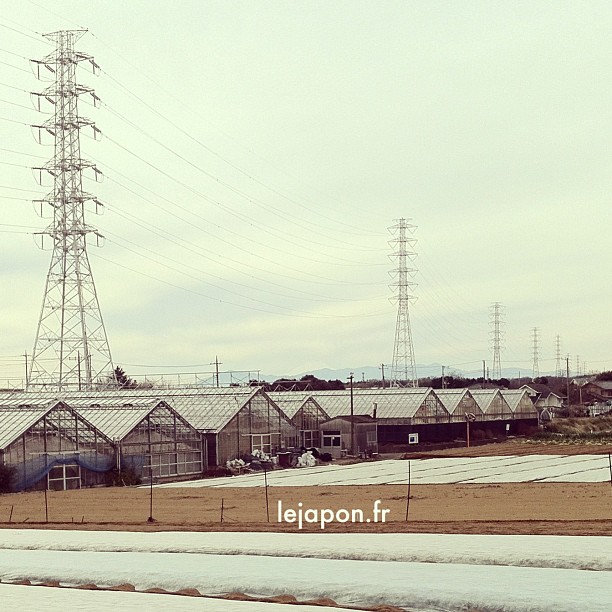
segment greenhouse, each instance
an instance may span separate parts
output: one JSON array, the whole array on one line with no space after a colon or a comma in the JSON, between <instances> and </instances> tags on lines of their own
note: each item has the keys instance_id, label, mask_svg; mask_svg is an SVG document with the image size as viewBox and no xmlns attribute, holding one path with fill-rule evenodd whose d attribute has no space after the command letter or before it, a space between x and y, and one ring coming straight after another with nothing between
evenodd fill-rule
<instances>
[{"instance_id":1,"label":"greenhouse","mask_svg":"<svg viewBox=\"0 0 612 612\"><path fill-rule=\"evenodd\" d=\"M457 422L464 423L466 420L466 415L474 415L474 420L479 421L483 420L484 416L483 412L469 390L461 388L462 389L443 389L435 391L436 396L439 398L450 415L450 422Z\"/></svg>"},{"instance_id":2,"label":"greenhouse","mask_svg":"<svg viewBox=\"0 0 612 612\"><path fill-rule=\"evenodd\" d=\"M353 389L352 398L350 390L340 391L313 391L312 395L326 412L332 417L351 415L351 402L353 415L368 416L376 420L378 429L378 443L406 444L410 435L415 434L420 441L436 441L447 439L449 435L449 413L431 388L415 388L367 389Z\"/></svg>"},{"instance_id":3,"label":"greenhouse","mask_svg":"<svg viewBox=\"0 0 612 612\"><path fill-rule=\"evenodd\" d=\"M109 483L109 472L115 467L114 452L111 440L65 403L60 401L29 396L24 404L23 398L2 400L0 408L0 463L13 468L12 490L41 489L64 490Z\"/></svg>"},{"instance_id":4,"label":"greenhouse","mask_svg":"<svg viewBox=\"0 0 612 612\"><path fill-rule=\"evenodd\" d=\"M270 392L269 395L273 400L291 420L297 428L299 432L299 445L307 448L312 447L320 447L322 442L321 437L321 424L326 421L331 417L324 411L310 392Z\"/></svg>"},{"instance_id":5,"label":"greenhouse","mask_svg":"<svg viewBox=\"0 0 612 612\"><path fill-rule=\"evenodd\" d=\"M509 420L513 418L513 414L508 404L499 389L473 389L469 391L483 413L483 420L489 421L494 420Z\"/></svg>"},{"instance_id":6,"label":"greenhouse","mask_svg":"<svg viewBox=\"0 0 612 612\"><path fill-rule=\"evenodd\" d=\"M249 455L256 451L272 454L281 449L297 446L297 429L288 417L270 397L260 387L230 387L226 388L187 389L178 391L160 392L166 401L171 405L193 426L206 437L208 466L224 465L227 461Z\"/></svg>"},{"instance_id":7,"label":"greenhouse","mask_svg":"<svg viewBox=\"0 0 612 612\"><path fill-rule=\"evenodd\" d=\"M118 394L114 397L97 397L81 398L73 397L69 400L78 413L105 435L113 441L117 464L122 471L120 478L130 478L130 482L139 481L148 481L152 478L156 481L174 480L195 477L202 474L205 465L204 461L201 434L163 400L149 398L129 398Z\"/></svg>"}]
</instances>

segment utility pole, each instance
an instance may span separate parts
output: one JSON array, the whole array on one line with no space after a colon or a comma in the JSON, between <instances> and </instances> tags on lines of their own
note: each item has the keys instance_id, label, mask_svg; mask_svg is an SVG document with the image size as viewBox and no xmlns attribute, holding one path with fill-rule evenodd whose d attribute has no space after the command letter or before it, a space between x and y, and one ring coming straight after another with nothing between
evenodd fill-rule
<instances>
[{"instance_id":1,"label":"utility pole","mask_svg":"<svg viewBox=\"0 0 612 612\"><path fill-rule=\"evenodd\" d=\"M445 372L445 367L443 364L441 367L441 381L442 389L446 389Z\"/></svg>"},{"instance_id":2,"label":"utility pole","mask_svg":"<svg viewBox=\"0 0 612 612\"><path fill-rule=\"evenodd\" d=\"M391 386L400 386L407 384L413 387L418 387L418 382L410 321L409 305L417 299L412 293L417 284L412 280L416 274L417 269L408 266L408 261L413 262L417 254L413 249L417 239L407 236L414 233L416 226L409 223L408 219L400 218L389 230L396 237L389 241L390 245L397 249L389 256L393 259L397 259L397 268L390 273L397 280L391 286L395 293L394 298L398 304L391 378Z\"/></svg>"},{"instance_id":3,"label":"utility pole","mask_svg":"<svg viewBox=\"0 0 612 612\"><path fill-rule=\"evenodd\" d=\"M385 370L384 372L385 365L383 362L380 366L381 371L382 375L382 387L384 390L385 386Z\"/></svg>"},{"instance_id":4,"label":"utility pole","mask_svg":"<svg viewBox=\"0 0 612 612\"><path fill-rule=\"evenodd\" d=\"M567 403L568 413L569 415L570 407L570 387L569 366L569 355L570 354L566 355L566 383L567 399Z\"/></svg>"},{"instance_id":5,"label":"utility pole","mask_svg":"<svg viewBox=\"0 0 612 612\"><path fill-rule=\"evenodd\" d=\"M53 190L43 198L34 202L42 213L43 205L49 205L53 212L53 222L43 231L38 233L43 247L45 238L51 239L53 247L26 388L31 389L77 390L81 386L78 369L82 359L84 366L84 389L90 390L116 384L113 365L87 252L87 242L92 239L99 247L104 237L85 221L85 204L90 205L99 214L104 206L96 197L83 190L84 172L88 173L98 182L102 175L95 164L81 157L80 133L89 129L96 140L101 134L94 122L79 115L77 102L82 95L90 95L94 107L100 103L92 88L77 83L75 79L77 64L88 64L95 75L100 70L92 56L75 50L75 44L87 30L63 30L44 35L46 39L56 44L55 50L41 60L33 60L39 77L55 74L55 81L41 93L35 93L38 111L47 101L53 106L53 115L43 123L33 126L39 143L49 134L54 137L54 155L45 165L34 168L39 184L43 185L43 176L49 175L53 181Z\"/></svg>"},{"instance_id":6,"label":"utility pole","mask_svg":"<svg viewBox=\"0 0 612 612\"><path fill-rule=\"evenodd\" d=\"M484 360L482 361L483 369L483 379L482 386L483 390L485 388L486 376L486 361Z\"/></svg>"},{"instance_id":7,"label":"utility pole","mask_svg":"<svg viewBox=\"0 0 612 612\"><path fill-rule=\"evenodd\" d=\"M503 348L504 331L502 329L504 314L504 310L503 305L499 302L495 302L490 305L489 310L491 344L493 356L492 378L496 379L500 379L502 375L501 358L501 352Z\"/></svg>"},{"instance_id":8,"label":"utility pole","mask_svg":"<svg viewBox=\"0 0 612 612\"><path fill-rule=\"evenodd\" d=\"M353 372L351 372L348 378L350 385L350 426L351 448L351 455L355 455L355 440L354 436L355 432L354 423L354 408L353 385Z\"/></svg>"},{"instance_id":9,"label":"utility pole","mask_svg":"<svg viewBox=\"0 0 612 612\"><path fill-rule=\"evenodd\" d=\"M210 363L209 365L215 365L216 386L216 387L220 387L219 380L219 365L222 365L222 362L219 362L218 357L219 356L215 356L215 361Z\"/></svg>"},{"instance_id":10,"label":"utility pole","mask_svg":"<svg viewBox=\"0 0 612 612\"><path fill-rule=\"evenodd\" d=\"M28 375L28 354L26 349L23 355L25 359L25 374L24 385L27 385Z\"/></svg>"}]
</instances>

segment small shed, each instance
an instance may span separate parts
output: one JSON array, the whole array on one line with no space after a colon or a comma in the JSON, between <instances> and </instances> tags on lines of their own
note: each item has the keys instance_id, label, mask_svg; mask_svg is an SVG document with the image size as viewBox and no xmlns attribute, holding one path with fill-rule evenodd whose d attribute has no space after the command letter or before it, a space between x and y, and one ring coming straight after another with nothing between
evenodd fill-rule
<instances>
[{"instance_id":1,"label":"small shed","mask_svg":"<svg viewBox=\"0 0 612 612\"><path fill-rule=\"evenodd\" d=\"M340 416L332 418L320 425L322 439L321 444L321 452L330 454L336 459L347 453L355 455L371 455L378 452L377 429L377 421L368 415L356 415L354 416Z\"/></svg>"}]
</instances>

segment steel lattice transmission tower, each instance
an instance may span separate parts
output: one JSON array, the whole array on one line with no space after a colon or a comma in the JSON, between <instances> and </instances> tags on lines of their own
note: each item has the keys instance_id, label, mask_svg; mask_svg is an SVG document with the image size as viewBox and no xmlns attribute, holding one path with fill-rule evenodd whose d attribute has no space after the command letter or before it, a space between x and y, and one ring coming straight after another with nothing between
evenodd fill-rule
<instances>
[{"instance_id":1,"label":"steel lattice transmission tower","mask_svg":"<svg viewBox=\"0 0 612 612\"><path fill-rule=\"evenodd\" d=\"M87 30L68 30L46 34L45 37L56 44L56 49L42 60L33 60L38 69L38 77L53 75L54 82L42 92L34 95L40 112L42 103L49 102L54 108L53 115L40 125L34 125L40 143L47 132L54 138L54 155L43 167L35 168L41 185L46 174L52 177L54 189L41 200L36 201L42 211L49 205L52 211L52 223L39 235L43 247L45 239L51 239L52 255L46 281L44 295L27 383L27 389L48 388L58 390L96 389L114 382L113 364L87 253L87 241L93 239L98 245L103 236L85 222L85 205L91 205L96 213L103 207L95 197L83 190L83 173L89 170L97 181L102 175L93 163L81 158L80 135L82 130L91 129L95 140L100 134L93 121L80 116L77 108L80 95L91 95L95 106L99 100L91 88L78 84L75 79L76 67L82 63L88 63L95 75L99 69L92 57L75 50L75 43Z\"/></svg>"},{"instance_id":2,"label":"steel lattice transmission tower","mask_svg":"<svg viewBox=\"0 0 612 612\"><path fill-rule=\"evenodd\" d=\"M394 297L398 305L393 356L391 371L391 386L418 386L418 382L410 321L409 305L417 299L412 293L417 284L412 280L418 270L409 266L408 262L413 262L417 253L413 250L417 240L412 236L417 227L409 223L410 219L401 219L396 220L396 224L388 230L396 237L388 242L395 250L389 257L397 260L397 267L390 273L396 281L390 287L397 293Z\"/></svg>"},{"instance_id":3,"label":"steel lattice transmission tower","mask_svg":"<svg viewBox=\"0 0 612 612\"><path fill-rule=\"evenodd\" d=\"M502 329L505 313L503 305L499 302L495 302L490 305L489 310L491 344L493 356L493 363L491 373L492 379L500 379L502 375L501 358L501 353L504 347L504 339L505 333Z\"/></svg>"},{"instance_id":4,"label":"steel lattice transmission tower","mask_svg":"<svg viewBox=\"0 0 612 612\"><path fill-rule=\"evenodd\" d=\"M555 372L557 377L561 377L563 375L561 355L561 337L558 333L555 340L556 358L556 365Z\"/></svg>"},{"instance_id":5,"label":"steel lattice transmission tower","mask_svg":"<svg viewBox=\"0 0 612 612\"><path fill-rule=\"evenodd\" d=\"M535 378L539 377L539 328L535 327L531 329L532 335L532 345L533 367L532 365L533 372L532 376L535 380Z\"/></svg>"}]
</instances>

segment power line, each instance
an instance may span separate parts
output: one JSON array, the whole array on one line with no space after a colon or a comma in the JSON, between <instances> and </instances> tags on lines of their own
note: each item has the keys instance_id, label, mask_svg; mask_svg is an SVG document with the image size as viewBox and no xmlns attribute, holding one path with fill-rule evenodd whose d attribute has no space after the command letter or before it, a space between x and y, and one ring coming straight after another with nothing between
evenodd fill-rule
<instances>
[{"instance_id":1,"label":"power line","mask_svg":"<svg viewBox=\"0 0 612 612\"><path fill-rule=\"evenodd\" d=\"M251 311L255 311L270 314L292 317L318 319L345 319L380 316L386 313L383 311L367 314L347 315L328 315L308 313L304 314L302 313L296 314L272 311L256 307L248 306L225 300L212 297L203 293L160 279L157 277L134 269L99 255L100 254L96 254L92 257L106 261L116 266L168 286L196 295L200 296L220 304L224 304Z\"/></svg>"},{"instance_id":2,"label":"power line","mask_svg":"<svg viewBox=\"0 0 612 612\"><path fill-rule=\"evenodd\" d=\"M252 225L257 225L264 231L274 234L270 228L255 222L252 217L248 217L233 210L219 201L206 195L177 178L172 174L164 170L118 142L106 135L106 139L124 151L128 153L162 175L199 197L220 208L225 212L235 217ZM286 255L286 250L281 249L256 241L251 238L246 238L225 226L224 230L236 236L243 240L248 240L259 246L262 246L276 251ZM312 263L328 265L332 265L332 262L325 262L293 253L294 256ZM337 263L334 265L346 265L363 267L364 263L353 263L347 264ZM255 255L270 263L276 264L277 262L261 255ZM200 218L200 215L196 215L190 210L180 206L175 203L173 204ZM244 249L237 245L231 244L232 248ZM383 264L366 264L378 266ZM280 236L284 240L286 240L284 236Z\"/></svg>"},{"instance_id":3,"label":"power line","mask_svg":"<svg viewBox=\"0 0 612 612\"><path fill-rule=\"evenodd\" d=\"M159 112L140 97L112 76L106 73L108 77L126 92L162 119L200 146L249 178L257 182L268 189L300 207L300 209L305 208L320 217L341 225L344 233L348 233L347 228L355 229L359 231L358 235L363 236L363 228L352 226L344 220L340 221L326 215L318 210L313 210L309 208L302 203L299 203L263 182L257 179L213 150L198 139L184 130L164 114ZM148 75L141 69L137 67L109 45L92 33L93 36L114 53L125 63L143 75L161 91L179 103L184 108L195 114L185 103L184 99L179 99L170 92L166 91L163 87ZM270 162L261 156L256 154L252 150L248 149L249 153L254 154L270 165ZM234 140L217 127L216 129L230 140Z\"/></svg>"}]
</instances>

